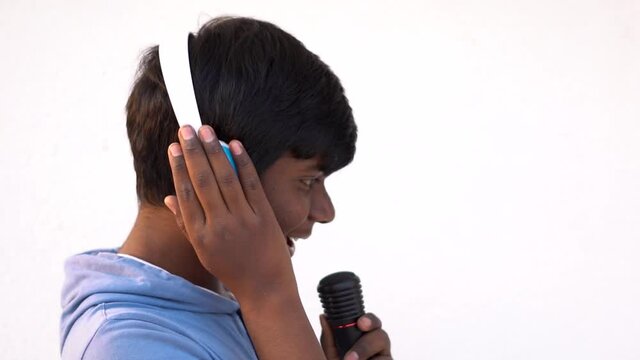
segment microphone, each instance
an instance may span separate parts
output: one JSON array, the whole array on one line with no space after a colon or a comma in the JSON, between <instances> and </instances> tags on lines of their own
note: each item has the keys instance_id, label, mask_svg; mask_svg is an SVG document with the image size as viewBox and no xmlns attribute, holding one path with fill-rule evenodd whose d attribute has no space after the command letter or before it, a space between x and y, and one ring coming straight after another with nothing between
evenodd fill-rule
<instances>
[{"instance_id":1,"label":"microphone","mask_svg":"<svg viewBox=\"0 0 640 360\"><path fill-rule=\"evenodd\" d=\"M319 283L317 288L324 312L330 325L338 352L341 360L346 353L360 337L362 333L357 326L357 322L358 318L365 314L362 291L359 277L351 272L337 272L324 277Z\"/></svg>"}]
</instances>

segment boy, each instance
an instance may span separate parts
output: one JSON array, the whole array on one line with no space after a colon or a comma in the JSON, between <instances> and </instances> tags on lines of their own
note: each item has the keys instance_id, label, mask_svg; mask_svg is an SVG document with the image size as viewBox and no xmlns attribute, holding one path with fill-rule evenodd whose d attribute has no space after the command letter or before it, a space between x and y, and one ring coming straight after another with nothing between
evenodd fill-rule
<instances>
[{"instance_id":1,"label":"boy","mask_svg":"<svg viewBox=\"0 0 640 360\"><path fill-rule=\"evenodd\" d=\"M133 359L148 358L185 359L338 359L329 328L323 319L323 336L319 345L301 305L290 259L297 239L310 236L314 223L329 223L334 217L334 208L324 186L324 178L351 162L355 153L356 125L340 82L324 63L293 37L270 23L244 18L217 18L204 25L189 41L190 64L200 115L205 125L197 132L189 126L178 128L160 71L157 46L144 55L127 106L127 128L136 169L139 213L130 235L119 249L92 251L72 257L66 264L67 279L64 285L61 350L64 359ZM391 359L389 339L373 313L359 318L358 325L365 334L347 355L347 359ZM237 176L216 139L228 142L237 166Z\"/></svg>"}]
</instances>

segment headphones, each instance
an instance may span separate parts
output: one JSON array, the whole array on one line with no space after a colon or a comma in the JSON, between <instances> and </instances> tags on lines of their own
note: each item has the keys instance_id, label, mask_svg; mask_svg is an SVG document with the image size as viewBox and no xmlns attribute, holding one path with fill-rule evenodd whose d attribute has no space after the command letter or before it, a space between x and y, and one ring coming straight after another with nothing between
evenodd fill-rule
<instances>
[{"instance_id":1,"label":"headphones","mask_svg":"<svg viewBox=\"0 0 640 360\"><path fill-rule=\"evenodd\" d=\"M159 47L159 57L161 70L163 75L164 81L174 113L180 127L187 125L191 125L196 132L203 125L199 113L193 85L189 59L188 42L190 34L186 36L174 36L165 38ZM233 168L237 174L237 169L232 157L228 144L222 141L219 141L225 154Z\"/></svg>"}]
</instances>

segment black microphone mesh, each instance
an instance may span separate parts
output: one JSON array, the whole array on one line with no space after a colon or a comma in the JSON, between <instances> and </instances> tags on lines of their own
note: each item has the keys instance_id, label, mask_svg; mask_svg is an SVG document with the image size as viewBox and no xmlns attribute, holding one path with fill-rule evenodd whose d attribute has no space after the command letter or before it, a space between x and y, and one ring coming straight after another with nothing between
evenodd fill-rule
<instances>
[{"instance_id":1,"label":"black microphone mesh","mask_svg":"<svg viewBox=\"0 0 640 360\"><path fill-rule=\"evenodd\" d=\"M364 305L361 285L359 277L351 272L339 272L327 276L321 280L318 286L318 292L325 313L328 319L335 321L351 319L356 319L364 314Z\"/></svg>"}]
</instances>

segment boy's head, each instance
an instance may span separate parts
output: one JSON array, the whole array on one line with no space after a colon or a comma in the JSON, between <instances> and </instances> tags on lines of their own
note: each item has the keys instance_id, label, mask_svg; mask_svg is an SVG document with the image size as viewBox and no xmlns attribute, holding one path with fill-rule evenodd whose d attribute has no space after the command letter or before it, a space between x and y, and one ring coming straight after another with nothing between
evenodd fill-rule
<instances>
[{"instance_id":1,"label":"boy's head","mask_svg":"<svg viewBox=\"0 0 640 360\"><path fill-rule=\"evenodd\" d=\"M189 55L194 89L202 122L212 126L221 140L238 139L243 143L261 176L280 159L307 159L315 164L325 176L347 165L353 158L355 151L356 129L351 110L339 80L319 58L304 47L297 39L270 23L246 18L217 18L207 23L189 39ZM164 197L175 193L167 156L167 147L177 140L178 124L171 106L161 73L157 46L144 53L136 80L126 106L128 131L137 179L137 194L141 203L162 206Z\"/></svg>"}]
</instances>

